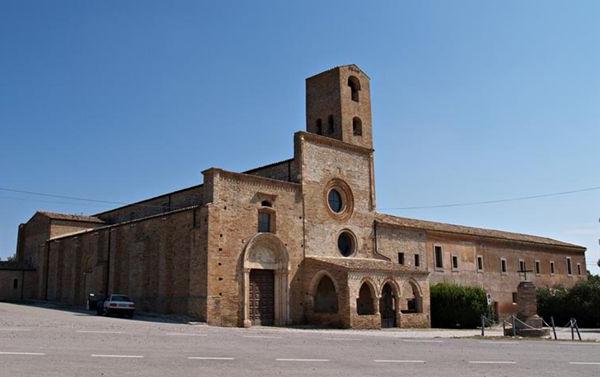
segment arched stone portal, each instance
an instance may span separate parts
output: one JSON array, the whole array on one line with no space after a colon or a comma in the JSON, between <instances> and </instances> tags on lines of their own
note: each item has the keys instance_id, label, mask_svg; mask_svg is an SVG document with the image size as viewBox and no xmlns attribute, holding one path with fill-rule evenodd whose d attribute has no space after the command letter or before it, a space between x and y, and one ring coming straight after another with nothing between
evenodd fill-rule
<instances>
[{"instance_id":1,"label":"arched stone portal","mask_svg":"<svg viewBox=\"0 0 600 377\"><path fill-rule=\"evenodd\" d=\"M289 257L288 252L283 242L276 235L269 233L259 233L249 241L244 251L243 266L244 275L243 286L243 327L250 327L253 323L253 317L251 310L260 307L260 311L270 310L272 305L273 325L284 325L288 323L289 313ZM266 296L261 298L268 301L260 302L261 295ZM251 303L251 290L254 294ZM270 301L269 294L272 294L272 302Z\"/></svg>"}]
</instances>

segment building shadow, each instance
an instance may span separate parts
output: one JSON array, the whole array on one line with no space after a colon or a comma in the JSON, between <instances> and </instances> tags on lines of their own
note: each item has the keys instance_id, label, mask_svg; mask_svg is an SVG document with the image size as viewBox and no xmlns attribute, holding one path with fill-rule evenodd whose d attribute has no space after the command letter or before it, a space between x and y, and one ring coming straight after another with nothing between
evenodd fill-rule
<instances>
[{"instance_id":1,"label":"building shadow","mask_svg":"<svg viewBox=\"0 0 600 377\"><path fill-rule=\"evenodd\" d=\"M95 310L88 310L84 307L76 306L60 303L46 301L30 300L2 300L0 303L4 302L16 305L68 312L73 314L74 316L87 317L99 317ZM111 318L120 318L127 321L134 321L178 324L195 324L202 323L193 319L193 318L181 315L162 314L142 312L136 313L133 318L125 318L121 316L111 316Z\"/></svg>"}]
</instances>

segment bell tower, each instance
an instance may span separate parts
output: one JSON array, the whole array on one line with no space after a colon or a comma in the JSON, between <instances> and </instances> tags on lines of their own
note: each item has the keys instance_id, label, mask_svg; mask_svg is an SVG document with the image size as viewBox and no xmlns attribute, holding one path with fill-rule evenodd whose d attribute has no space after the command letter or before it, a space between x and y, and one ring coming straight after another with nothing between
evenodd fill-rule
<instances>
[{"instance_id":1,"label":"bell tower","mask_svg":"<svg viewBox=\"0 0 600 377\"><path fill-rule=\"evenodd\" d=\"M307 131L313 133L340 140L344 142L372 149L372 134L370 89L369 78L362 70L352 63L351 65L339 66L306 79L306 111Z\"/></svg>"}]
</instances>

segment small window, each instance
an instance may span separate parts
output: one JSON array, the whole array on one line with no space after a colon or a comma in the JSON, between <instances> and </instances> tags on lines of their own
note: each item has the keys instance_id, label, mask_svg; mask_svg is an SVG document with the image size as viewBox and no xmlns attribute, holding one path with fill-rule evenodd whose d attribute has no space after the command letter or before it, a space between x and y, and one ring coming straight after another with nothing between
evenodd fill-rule
<instances>
[{"instance_id":1,"label":"small window","mask_svg":"<svg viewBox=\"0 0 600 377\"><path fill-rule=\"evenodd\" d=\"M506 273L507 271L507 263L505 258L501 258L501 271L502 273Z\"/></svg>"},{"instance_id":2,"label":"small window","mask_svg":"<svg viewBox=\"0 0 600 377\"><path fill-rule=\"evenodd\" d=\"M360 81L354 76L350 76L348 79L348 86L350 87L351 91L351 97L352 101L358 102L359 101Z\"/></svg>"},{"instance_id":3,"label":"small window","mask_svg":"<svg viewBox=\"0 0 600 377\"><path fill-rule=\"evenodd\" d=\"M580 275L581 275L581 266L578 262L577 264L577 274Z\"/></svg>"},{"instance_id":4,"label":"small window","mask_svg":"<svg viewBox=\"0 0 600 377\"><path fill-rule=\"evenodd\" d=\"M415 267L419 267L420 265L420 256L419 254L415 254L414 257L414 263Z\"/></svg>"},{"instance_id":5,"label":"small window","mask_svg":"<svg viewBox=\"0 0 600 377\"><path fill-rule=\"evenodd\" d=\"M266 207L272 207L272 203L271 202L267 200L263 200L261 203L261 206Z\"/></svg>"},{"instance_id":6,"label":"small window","mask_svg":"<svg viewBox=\"0 0 600 377\"><path fill-rule=\"evenodd\" d=\"M572 271L571 258L569 257L566 258L567 273L568 275L572 275Z\"/></svg>"},{"instance_id":7,"label":"small window","mask_svg":"<svg viewBox=\"0 0 600 377\"><path fill-rule=\"evenodd\" d=\"M362 136L362 122L360 118L356 117L354 117L352 122L353 128L353 135L356 136Z\"/></svg>"},{"instance_id":8,"label":"small window","mask_svg":"<svg viewBox=\"0 0 600 377\"><path fill-rule=\"evenodd\" d=\"M335 130L334 125L334 117L333 115L329 115L328 120L328 132L329 134L333 134Z\"/></svg>"},{"instance_id":9,"label":"small window","mask_svg":"<svg viewBox=\"0 0 600 377\"><path fill-rule=\"evenodd\" d=\"M260 213L259 211L258 222L258 232L262 232L266 233L267 232L271 232L271 215L270 213L261 211Z\"/></svg>"},{"instance_id":10,"label":"small window","mask_svg":"<svg viewBox=\"0 0 600 377\"><path fill-rule=\"evenodd\" d=\"M519 270L520 272L524 272L525 270L525 261L523 259L519 259Z\"/></svg>"},{"instance_id":11,"label":"small window","mask_svg":"<svg viewBox=\"0 0 600 377\"><path fill-rule=\"evenodd\" d=\"M550 264L550 273L553 274L555 273L555 268L554 261L551 261Z\"/></svg>"},{"instance_id":12,"label":"small window","mask_svg":"<svg viewBox=\"0 0 600 377\"><path fill-rule=\"evenodd\" d=\"M435 261L435 266L440 269L443 268L443 256L442 247L440 246L436 246L434 247Z\"/></svg>"},{"instance_id":13,"label":"small window","mask_svg":"<svg viewBox=\"0 0 600 377\"><path fill-rule=\"evenodd\" d=\"M323 130L322 121L319 117L316 122L316 133L319 135L323 135Z\"/></svg>"},{"instance_id":14,"label":"small window","mask_svg":"<svg viewBox=\"0 0 600 377\"><path fill-rule=\"evenodd\" d=\"M516 304L517 302L517 297L518 299L517 292L512 292L512 300L513 304Z\"/></svg>"},{"instance_id":15,"label":"small window","mask_svg":"<svg viewBox=\"0 0 600 377\"><path fill-rule=\"evenodd\" d=\"M537 260L535 262L535 273L539 275L541 271L540 262L541 261Z\"/></svg>"},{"instance_id":16,"label":"small window","mask_svg":"<svg viewBox=\"0 0 600 377\"><path fill-rule=\"evenodd\" d=\"M18 289L18 279L14 279L13 282L13 289Z\"/></svg>"},{"instance_id":17,"label":"small window","mask_svg":"<svg viewBox=\"0 0 600 377\"><path fill-rule=\"evenodd\" d=\"M459 262L458 260L458 256L454 255L452 255L452 266L453 270L458 270L458 266Z\"/></svg>"},{"instance_id":18,"label":"small window","mask_svg":"<svg viewBox=\"0 0 600 377\"><path fill-rule=\"evenodd\" d=\"M483 257L481 256L477 256L477 270L479 271L483 271Z\"/></svg>"},{"instance_id":19,"label":"small window","mask_svg":"<svg viewBox=\"0 0 600 377\"><path fill-rule=\"evenodd\" d=\"M404 259L404 254L403 252L399 252L398 255L398 264L403 265L404 265L405 260Z\"/></svg>"},{"instance_id":20,"label":"small window","mask_svg":"<svg viewBox=\"0 0 600 377\"><path fill-rule=\"evenodd\" d=\"M354 238L350 232L344 231L339 235L338 240L338 248L340 252L343 256L347 257L353 254L355 249L355 242Z\"/></svg>"}]
</instances>

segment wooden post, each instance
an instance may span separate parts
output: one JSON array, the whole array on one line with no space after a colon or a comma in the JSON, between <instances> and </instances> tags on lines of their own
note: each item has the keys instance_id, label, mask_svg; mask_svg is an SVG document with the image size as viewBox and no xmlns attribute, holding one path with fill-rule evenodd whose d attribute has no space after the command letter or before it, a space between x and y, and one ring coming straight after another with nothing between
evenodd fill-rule
<instances>
[{"instance_id":1,"label":"wooden post","mask_svg":"<svg viewBox=\"0 0 600 377\"><path fill-rule=\"evenodd\" d=\"M570 321L570 325L571 331L572 340L574 340L574 331L573 320L571 317Z\"/></svg>"},{"instance_id":2,"label":"wooden post","mask_svg":"<svg viewBox=\"0 0 600 377\"><path fill-rule=\"evenodd\" d=\"M482 337L485 336L485 330L484 332L485 324L485 319L484 315L481 315L481 335Z\"/></svg>"},{"instance_id":3,"label":"wooden post","mask_svg":"<svg viewBox=\"0 0 600 377\"><path fill-rule=\"evenodd\" d=\"M554 335L554 339L557 340L557 336L555 326L554 320L552 315L550 318L551 319L551 323Z\"/></svg>"},{"instance_id":4,"label":"wooden post","mask_svg":"<svg viewBox=\"0 0 600 377\"><path fill-rule=\"evenodd\" d=\"M512 335L513 337L516 336L516 328L515 324L516 325L514 313L511 318L512 318Z\"/></svg>"},{"instance_id":5,"label":"wooden post","mask_svg":"<svg viewBox=\"0 0 600 377\"><path fill-rule=\"evenodd\" d=\"M582 340L579 330L577 323L577 322L574 318L573 323L578 336L578 339L581 341Z\"/></svg>"}]
</instances>

